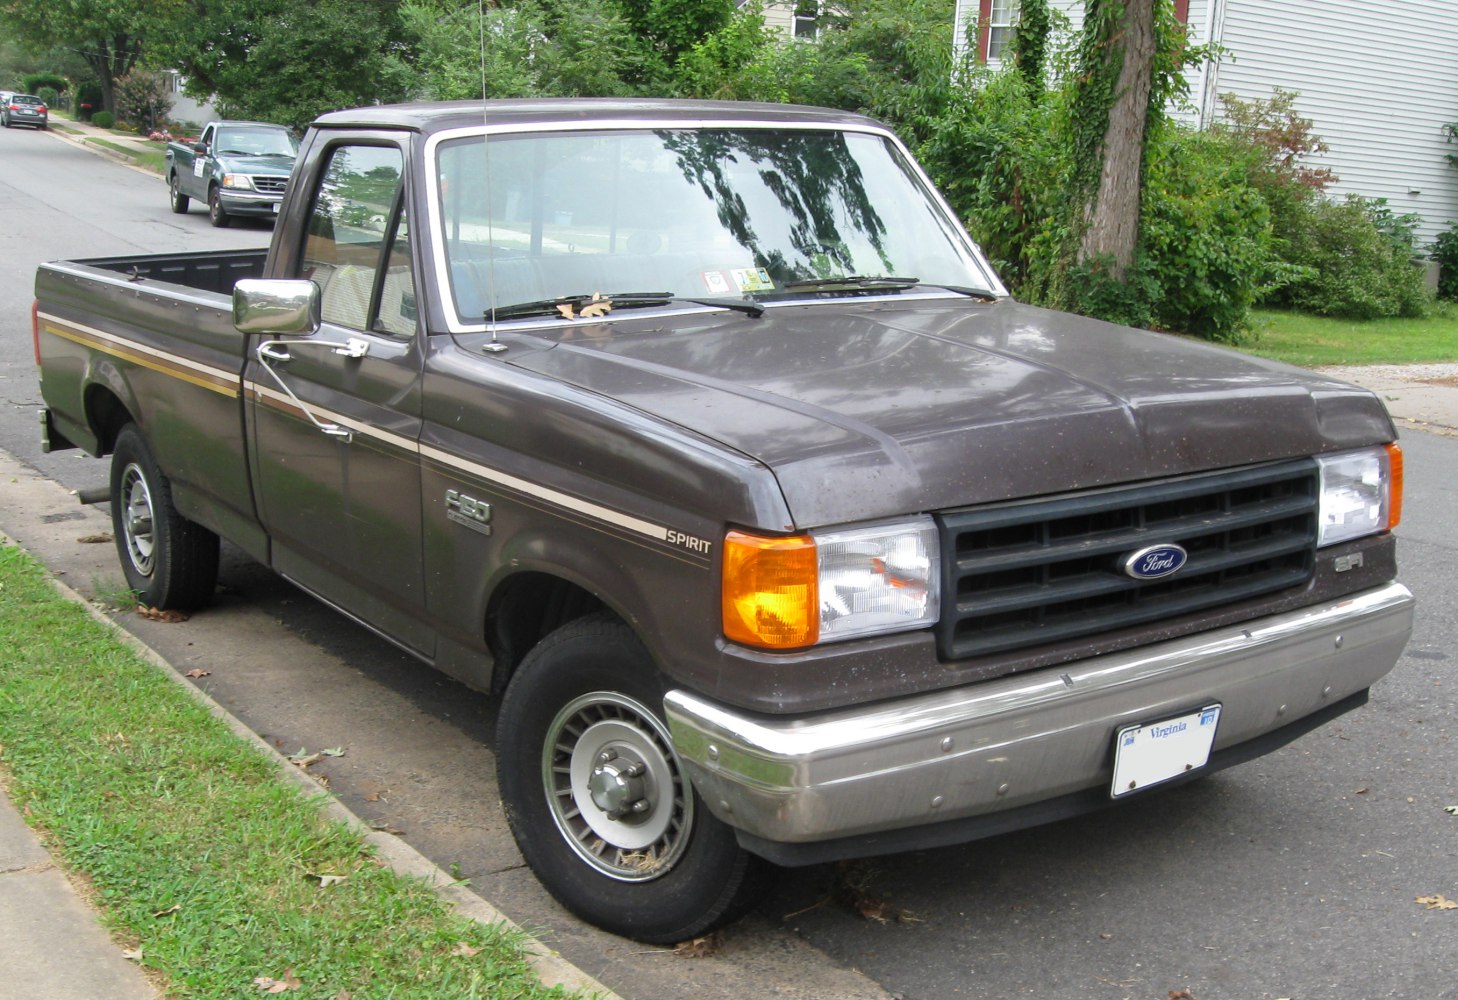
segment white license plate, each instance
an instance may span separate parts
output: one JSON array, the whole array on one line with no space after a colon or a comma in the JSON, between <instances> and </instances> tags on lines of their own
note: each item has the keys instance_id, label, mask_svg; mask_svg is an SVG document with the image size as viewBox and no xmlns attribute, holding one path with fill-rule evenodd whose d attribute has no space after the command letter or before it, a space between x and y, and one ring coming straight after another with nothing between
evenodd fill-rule
<instances>
[{"instance_id":1,"label":"white license plate","mask_svg":"<svg viewBox=\"0 0 1458 1000\"><path fill-rule=\"evenodd\" d=\"M1116 798L1136 792L1206 766L1211 751L1222 707L1216 703L1190 714L1149 724L1125 727L1116 734L1114 775L1110 794Z\"/></svg>"}]
</instances>

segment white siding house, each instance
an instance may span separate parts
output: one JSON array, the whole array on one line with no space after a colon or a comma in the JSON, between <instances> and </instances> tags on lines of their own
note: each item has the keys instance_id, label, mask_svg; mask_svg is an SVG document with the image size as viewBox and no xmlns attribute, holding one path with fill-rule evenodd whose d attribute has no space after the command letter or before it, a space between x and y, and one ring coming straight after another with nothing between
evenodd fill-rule
<instances>
[{"instance_id":1,"label":"white siding house","mask_svg":"<svg viewBox=\"0 0 1458 1000\"><path fill-rule=\"evenodd\" d=\"M1176 5L1197 44L1214 43L1225 51L1218 62L1187 71L1191 105L1176 110L1190 124L1206 124L1221 117L1221 94L1232 93L1243 100L1268 99L1276 88L1299 92L1295 107L1329 148L1328 153L1310 158L1308 166L1329 168L1340 178L1327 189L1337 197L1349 193L1386 199L1393 212L1420 215L1419 242L1424 245L1458 218L1458 169L1449 164L1445 155L1458 152L1458 144L1449 144L1444 125L1458 120L1458 0L1180 0ZM958 26L991 24L995 7L1018 0L957 0ZM1050 5L1067 13L1076 31L1082 20L1083 0L1050 0ZM996 63L990 30L978 32L979 55Z\"/></svg>"}]
</instances>

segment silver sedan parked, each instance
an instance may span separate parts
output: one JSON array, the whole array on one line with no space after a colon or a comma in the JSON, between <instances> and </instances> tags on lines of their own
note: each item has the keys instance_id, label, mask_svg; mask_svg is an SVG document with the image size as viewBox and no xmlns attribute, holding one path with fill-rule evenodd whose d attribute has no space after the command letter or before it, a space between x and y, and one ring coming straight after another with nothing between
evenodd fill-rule
<instances>
[{"instance_id":1,"label":"silver sedan parked","mask_svg":"<svg viewBox=\"0 0 1458 1000\"><path fill-rule=\"evenodd\" d=\"M42 129L48 128L48 108L42 99L33 95L19 94L11 94L0 106L0 124L7 128L17 125L26 125Z\"/></svg>"}]
</instances>

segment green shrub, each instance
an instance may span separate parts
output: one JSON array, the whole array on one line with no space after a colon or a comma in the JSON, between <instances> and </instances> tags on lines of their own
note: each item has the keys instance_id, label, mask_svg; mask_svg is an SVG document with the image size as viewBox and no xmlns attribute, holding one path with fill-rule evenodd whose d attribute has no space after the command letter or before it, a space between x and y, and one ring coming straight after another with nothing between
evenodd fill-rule
<instances>
[{"instance_id":1,"label":"green shrub","mask_svg":"<svg viewBox=\"0 0 1458 1000\"><path fill-rule=\"evenodd\" d=\"M1430 247L1432 259L1439 263L1440 269L1437 295L1443 300L1458 300L1458 223L1453 223L1450 228L1440 233Z\"/></svg>"},{"instance_id":2,"label":"green shrub","mask_svg":"<svg viewBox=\"0 0 1458 1000\"><path fill-rule=\"evenodd\" d=\"M33 92L50 108L57 107L59 94L53 87L42 87L37 89Z\"/></svg>"},{"instance_id":3,"label":"green shrub","mask_svg":"<svg viewBox=\"0 0 1458 1000\"><path fill-rule=\"evenodd\" d=\"M100 86L95 83L84 83L77 89L75 107L78 117L84 120L90 120L93 114L102 108L103 98Z\"/></svg>"},{"instance_id":4,"label":"green shrub","mask_svg":"<svg viewBox=\"0 0 1458 1000\"><path fill-rule=\"evenodd\" d=\"M141 130L151 130L165 124L173 103L168 79L161 73L135 68L115 82L115 103L117 116Z\"/></svg>"},{"instance_id":5,"label":"green shrub","mask_svg":"<svg viewBox=\"0 0 1458 1000\"><path fill-rule=\"evenodd\" d=\"M1278 255L1267 204L1245 172L1240 154L1224 137L1179 128L1153 140L1141 216L1141 268L1156 293L1150 304L1156 325L1215 340L1236 341L1249 329L1251 308L1260 297L1295 276Z\"/></svg>"},{"instance_id":6,"label":"green shrub","mask_svg":"<svg viewBox=\"0 0 1458 1000\"><path fill-rule=\"evenodd\" d=\"M1430 300L1420 268L1415 265L1414 219L1393 215L1382 200L1368 200L1351 194L1342 202L1315 199L1296 213L1296 231L1290 234L1285 259L1302 269L1301 276L1265 301L1319 315L1359 319L1423 316Z\"/></svg>"},{"instance_id":7,"label":"green shrub","mask_svg":"<svg viewBox=\"0 0 1458 1000\"><path fill-rule=\"evenodd\" d=\"M69 89L69 81L62 75L52 72L37 72L23 75L22 80L24 92L43 97L42 90L47 88L58 93L65 92Z\"/></svg>"},{"instance_id":8,"label":"green shrub","mask_svg":"<svg viewBox=\"0 0 1458 1000\"><path fill-rule=\"evenodd\" d=\"M91 117L91 123L100 128L107 129L111 129L115 121L115 117L111 112L103 111L96 111Z\"/></svg>"}]
</instances>

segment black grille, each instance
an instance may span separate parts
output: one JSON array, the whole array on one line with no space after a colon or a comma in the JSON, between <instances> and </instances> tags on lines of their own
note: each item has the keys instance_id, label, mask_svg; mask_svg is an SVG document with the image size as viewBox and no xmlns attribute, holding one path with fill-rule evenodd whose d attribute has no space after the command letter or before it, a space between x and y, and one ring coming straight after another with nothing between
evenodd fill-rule
<instances>
[{"instance_id":1,"label":"black grille","mask_svg":"<svg viewBox=\"0 0 1458 1000\"><path fill-rule=\"evenodd\" d=\"M1313 575L1319 481L1315 462L1302 460L1229 472L940 514L944 601L937 631L939 656L947 660L1001 653L1166 619L1304 584ZM1150 581L1135 580L1122 572L1122 560L1143 547L1175 542L1189 553L1186 566L1169 577Z\"/></svg>"},{"instance_id":2,"label":"black grille","mask_svg":"<svg viewBox=\"0 0 1458 1000\"><path fill-rule=\"evenodd\" d=\"M265 175L252 175L252 181L256 190L262 193L273 194L283 194L288 178L283 176Z\"/></svg>"}]
</instances>

